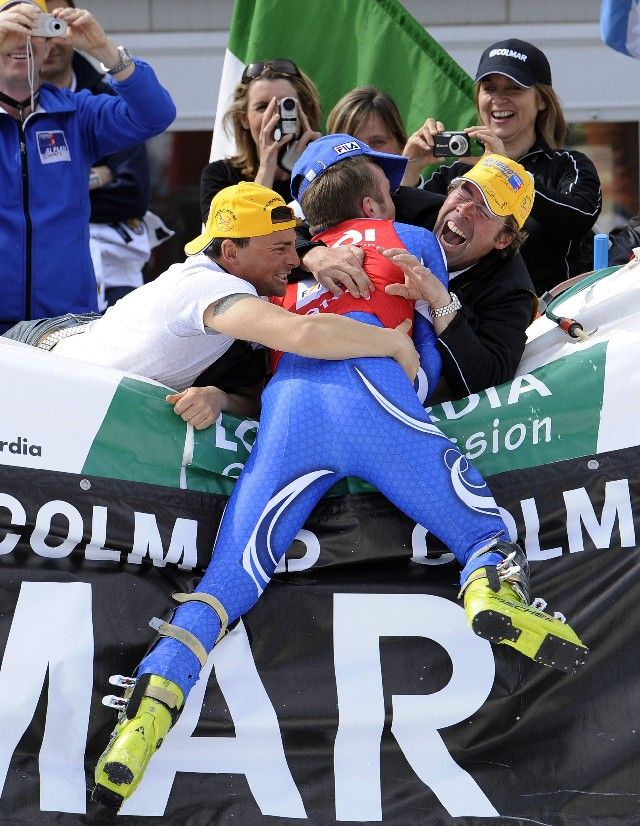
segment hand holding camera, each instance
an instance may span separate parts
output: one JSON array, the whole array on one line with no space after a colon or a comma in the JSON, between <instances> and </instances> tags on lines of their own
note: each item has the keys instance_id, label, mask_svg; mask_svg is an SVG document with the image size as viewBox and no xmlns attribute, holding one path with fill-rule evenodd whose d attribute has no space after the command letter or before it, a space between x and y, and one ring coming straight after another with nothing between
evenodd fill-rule
<instances>
[{"instance_id":1,"label":"hand holding camera","mask_svg":"<svg viewBox=\"0 0 640 826\"><path fill-rule=\"evenodd\" d=\"M282 172L290 172L299 156L310 142L320 137L320 133L311 129L306 115L298 99L290 96L278 99L272 98L264 111L257 142L260 165L254 181L272 187L276 177L282 180Z\"/></svg>"},{"instance_id":2,"label":"hand holding camera","mask_svg":"<svg viewBox=\"0 0 640 826\"><path fill-rule=\"evenodd\" d=\"M280 141L282 137L290 134L291 138L287 144L282 147L278 154L278 166L287 171L291 171L298 157L297 142L301 132L297 100L292 97L284 97L277 102L278 120L273 136L275 141Z\"/></svg>"},{"instance_id":3,"label":"hand holding camera","mask_svg":"<svg viewBox=\"0 0 640 826\"><path fill-rule=\"evenodd\" d=\"M403 177L402 184L406 186L414 186L418 184L420 179L420 172L423 167L434 163L438 158L457 157L462 158L471 154L474 140L482 146L484 142L484 136L480 134L479 127L474 127L465 131L445 131L443 123L429 116L420 128L410 135L402 153L408 160L407 168Z\"/></svg>"},{"instance_id":4,"label":"hand holding camera","mask_svg":"<svg viewBox=\"0 0 640 826\"><path fill-rule=\"evenodd\" d=\"M73 47L87 53L98 61L110 66L115 65L119 59L119 53L117 47L107 35L102 27L93 14L86 9L66 7L55 9L55 21L65 26L69 41ZM62 32L59 30L48 36L62 36Z\"/></svg>"},{"instance_id":5,"label":"hand holding camera","mask_svg":"<svg viewBox=\"0 0 640 826\"><path fill-rule=\"evenodd\" d=\"M7 54L24 46L26 36L63 36L63 33L52 32L49 20L54 16L45 14L35 5L24 3L18 3L0 11L0 54ZM42 29L43 23L47 33ZM42 18L48 19L44 22Z\"/></svg>"},{"instance_id":6,"label":"hand holding camera","mask_svg":"<svg viewBox=\"0 0 640 826\"><path fill-rule=\"evenodd\" d=\"M31 36L38 36L47 38L58 37L64 37L67 32L67 23L51 14L42 13L38 16L35 27L31 30Z\"/></svg>"}]
</instances>

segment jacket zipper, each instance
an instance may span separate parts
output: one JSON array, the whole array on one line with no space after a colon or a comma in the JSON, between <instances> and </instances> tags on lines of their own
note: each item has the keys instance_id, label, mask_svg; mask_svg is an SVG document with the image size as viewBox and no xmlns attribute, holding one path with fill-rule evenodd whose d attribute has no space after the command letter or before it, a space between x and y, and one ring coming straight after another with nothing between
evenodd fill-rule
<instances>
[{"instance_id":1,"label":"jacket zipper","mask_svg":"<svg viewBox=\"0 0 640 826\"><path fill-rule=\"evenodd\" d=\"M31 319L32 275L32 225L29 208L29 196L28 185L29 181L27 160L26 143L26 139L23 123L17 123L19 131L21 164L23 195L23 210L25 218L26 235L25 256L25 319Z\"/></svg>"}]
</instances>

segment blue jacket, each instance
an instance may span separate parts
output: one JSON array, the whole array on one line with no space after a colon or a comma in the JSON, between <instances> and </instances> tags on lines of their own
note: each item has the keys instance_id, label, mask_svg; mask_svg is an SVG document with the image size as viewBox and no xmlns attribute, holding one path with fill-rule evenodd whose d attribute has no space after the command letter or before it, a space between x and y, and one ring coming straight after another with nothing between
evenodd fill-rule
<instances>
[{"instance_id":1,"label":"blue jacket","mask_svg":"<svg viewBox=\"0 0 640 826\"><path fill-rule=\"evenodd\" d=\"M0 204L0 333L19 320L54 316L68 312L97 311L95 278L89 250L89 227L90 207L88 179L91 164L104 156L145 140L165 130L176 116L175 107L167 91L160 86L152 68L137 59L135 73L122 82L112 81L118 92L117 96L93 95L88 91L73 92L46 84L40 87L40 105L44 110L30 115L25 119L23 149L20 124L6 113L0 112L0 178L2 185Z\"/></svg>"},{"instance_id":2,"label":"blue jacket","mask_svg":"<svg viewBox=\"0 0 640 826\"><path fill-rule=\"evenodd\" d=\"M150 173L147 149L145 144L141 143L108 155L96 161L95 166L107 165L114 177L110 183L90 191L91 213L91 222L107 224L135 219L142 219L149 207L150 189ZM76 79L76 92L86 88L93 94L108 94L117 95L114 86L105 81L103 76L81 53L73 52L72 66Z\"/></svg>"}]
</instances>

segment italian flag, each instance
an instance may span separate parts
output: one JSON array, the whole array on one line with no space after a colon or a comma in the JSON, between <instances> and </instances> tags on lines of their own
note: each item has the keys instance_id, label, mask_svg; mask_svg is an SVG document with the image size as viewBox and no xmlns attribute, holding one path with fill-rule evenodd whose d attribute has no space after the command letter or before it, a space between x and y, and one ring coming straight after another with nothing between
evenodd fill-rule
<instances>
[{"instance_id":1,"label":"italian flag","mask_svg":"<svg viewBox=\"0 0 640 826\"><path fill-rule=\"evenodd\" d=\"M211 158L216 159L233 153L233 144L224 131L222 119L231 102L233 90L240 80L244 66L248 63L280 57L292 59L317 85L325 118L337 101L352 88L363 85L374 85L393 96L397 103L409 133L416 130L428 115L436 116L451 130L465 128L476 121L473 81L406 10L397 0L293 0L236 0L225 58L217 107Z\"/></svg>"}]
</instances>

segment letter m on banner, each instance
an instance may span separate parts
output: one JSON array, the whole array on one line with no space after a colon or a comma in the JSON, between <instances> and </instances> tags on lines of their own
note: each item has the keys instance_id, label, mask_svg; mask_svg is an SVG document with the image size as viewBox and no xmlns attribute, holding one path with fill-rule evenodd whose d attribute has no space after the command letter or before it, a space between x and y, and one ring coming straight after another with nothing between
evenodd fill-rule
<instances>
[{"instance_id":1,"label":"letter m on banner","mask_svg":"<svg viewBox=\"0 0 640 826\"><path fill-rule=\"evenodd\" d=\"M40 783L40 807L42 811L86 813L86 788L84 761L92 687L94 646L91 604L91 586L86 583L23 582L21 588L0 670L0 788L4 788L11 759L20 740L33 719L47 674L49 678L46 721L39 759Z\"/></svg>"}]
</instances>

